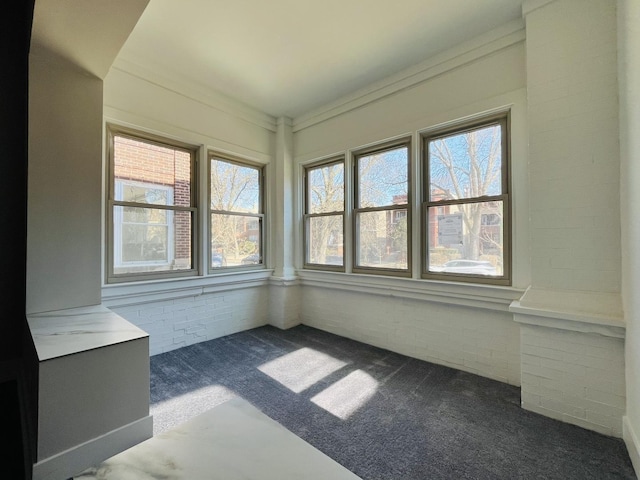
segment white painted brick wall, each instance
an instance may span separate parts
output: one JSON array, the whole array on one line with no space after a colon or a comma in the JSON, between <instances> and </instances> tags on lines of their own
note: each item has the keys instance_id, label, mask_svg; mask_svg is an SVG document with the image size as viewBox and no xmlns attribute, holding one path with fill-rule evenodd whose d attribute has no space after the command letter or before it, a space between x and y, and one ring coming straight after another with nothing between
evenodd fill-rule
<instances>
[{"instance_id":1,"label":"white painted brick wall","mask_svg":"<svg viewBox=\"0 0 640 480\"><path fill-rule=\"evenodd\" d=\"M515 385L520 385L520 342L519 325L513 322L511 313L454 306L424 301L383 296L373 294L348 292L305 285L302 289L302 304L301 319L303 324L416 358L444 365Z\"/></svg>"},{"instance_id":2,"label":"white painted brick wall","mask_svg":"<svg viewBox=\"0 0 640 480\"><path fill-rule=\"evenodd\" d=\"M295 282L289 285L285 282L275 281L269 285L269 324L282 329L287 329L300 324L300 319L299 314L301 305L300 300L300 288Z\"/></svg>"},{"instance_id":3,"label":"white painted brick wall","mask_svg":"<svg viewBox=\"0 0 640 480\"><path fill-rule=\"evenodd\" d=\"M529 325L521 325L521 357L522 361L521 390L523 408L605 434L620 437L622 433L622 420L625 410L624 340L596 334L568 331Z\"/></svg>"},{"instance_id":4,"label":"white painted brick wall","mask_svg":"<svg viewBox=\"0 0 640 480\"><path fill-rule=\"evenodd\" d=\"M529 117L529 153L532 267L532 282L535 286L574 290L619 292L621 287L618 116L617 79L616 2L612 0L557 0L526 14L527 89Z\"/></svg>"},{"instance_id":5,"label":"white painted brick wall","mask_svg":"<svg viewBox=\"0 0 640 480\"><path fill-rule=\"evenodd\" d=\"M150 356L185 346L261 326L267 324L269 299L268 286L264 286L166 300L123 307L111 307L112 310L137 326L148 332L150 336L149 342Z\"/></svg>"}]
</instances>

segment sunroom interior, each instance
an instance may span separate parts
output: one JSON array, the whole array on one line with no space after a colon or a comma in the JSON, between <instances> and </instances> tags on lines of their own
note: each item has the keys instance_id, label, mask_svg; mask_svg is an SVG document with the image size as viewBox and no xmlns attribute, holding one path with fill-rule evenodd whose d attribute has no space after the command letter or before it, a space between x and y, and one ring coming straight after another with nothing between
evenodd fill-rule
<instances>
[{"instance_id":1,"label":"sunroom interior","mask_svg":"<svg viewBox=\"0 0 640 480\"><path fill-rule=\"evenodd\" d=\"M392 9L415 36L383 33L391 5L381 1L379 14L368 14L369 4L297 6L289 2L234 7L216 19L184 7L157 0L111 1L35 1L29 61L28 183L26 313L35 345L38 377L31 409L34 476L43 478L66 462L84 468L150 436L151 418L148 411L148 356L265 325L288 329L301 324L429 362L440 364L520 387L522 408L624 440L637 473L640 466L640 298L634 294L639 284L640 199L634 184L640 181L640 139L632 133L640 127L640 6L632 0L495 0L484 9L455 1L458 8L476 8L476 24L450 7L411 1ZM173 212L189 212L191 224L187 267L146 276L120 269L127 254L114 239L125 225L114 212L137 207L132 198L117 197L113 153L114 135L175 145L192 153L190 203ZM466 223L460 198L441 196L429 171L430 145L452 133L496 123L504 137L500 190L483 191L473 198L490 206L482 218L485 233L499 222L501 245L485 247L491 273L444 273L440 266L461 256L454 248L445 259L445 228ZM259 225L259 240L216 264L224 240L213 240L215 218L239 214L212 207L212 165L238 165L261 174L259 210L240 210L246 223ZM320 258L309 226L327 217L327 211L313 211L308 175L341 165L343 203L329 211L343 228ZM385 206L364 199L364 165L373 154L397 149L404 151L404 185ZM379 211L404 228L377 253L364 254L364 217ZM83 338L63 345L80 320L91 326L110 324L113 349ZM206 27L217 33L218 46L202 45L190 52L167 46L179 37L197 39ZM232 42L232 32L279 49L269 58L254 56ZM103 389L110 402L69 402L69 389ZM372 21L378 47L361 46L366 28L349 33L348 26L360 20ZM430 9L442 24L430 36L417 29ZM256 82L233 77L238 71L255 77L270 66L276 73ZM209 55L219 63L189 68L189 63ZM103 383L105 364L122 374ZM123 406L114 407L108 392L116 388ZM430 223L432 209L444 218ZM55 437L64 421L65 438ZM71 426L65 410L75 409ZM123 395L119 386L136 384ZM442 233L428 236L436 224ZM399 237L407 248L394 248Z\"/></svg>"}]
</instances>

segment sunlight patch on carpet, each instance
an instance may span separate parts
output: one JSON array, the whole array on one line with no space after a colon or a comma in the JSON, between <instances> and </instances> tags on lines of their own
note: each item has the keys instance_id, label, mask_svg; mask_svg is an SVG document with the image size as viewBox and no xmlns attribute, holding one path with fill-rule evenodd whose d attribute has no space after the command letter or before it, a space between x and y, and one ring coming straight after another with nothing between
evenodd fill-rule
<instances>
[{"instance_id":1,"label":"sunlight patch on carpet","mask_svg":"<svg viewBox=\"0 0 640 480\"><path fill-rule=\"evenodd\" d=\"M347 419L368 402L378 389L378 382L368 374L360 370L356 370L313 397L311 401L330 413L343 420Z\"/></svg>"},{"instance_id":2,"label":"sunlight patch on carpet","mask_svg":"<svg viewBox=\"0 0 640 480\"><path fill-rule=\"evenodd\" d=\"M295 393L300 393L324 378L348 364L318 351L305 347L258 366L258 370L277 381Z\"/></svg>"}]
</instances>

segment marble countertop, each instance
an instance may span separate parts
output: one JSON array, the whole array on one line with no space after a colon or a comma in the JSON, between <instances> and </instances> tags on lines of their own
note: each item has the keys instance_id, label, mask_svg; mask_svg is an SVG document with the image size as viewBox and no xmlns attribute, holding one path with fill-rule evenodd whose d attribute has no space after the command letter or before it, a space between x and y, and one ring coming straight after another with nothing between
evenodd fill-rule
<instances>
[{"instance_id":1,"label":"marble countertop","mask_svg":"<svg viewBox=\"0 0 640 480\"><path fill-rule=\"evenodd\" d=\"M306 480L359 480L357 476L264 414L241 398L234 398L196 417L180 426L145 441L76 476L73 480L119 480L126 479L151 480L155 479L172 480L283 480L287 479Z\"/></svg>"},{"instance_id":2,"label":"marble countertop","mask_svg":"<svg viewBox=\"0 0 640 480\"><path fill-rule=\"evenodd\" d=\"M147 333L102 305L92 306L27 315L27 320L40 362L55 358L141 338L148 337Z\"/></svg>"}]
</instances>

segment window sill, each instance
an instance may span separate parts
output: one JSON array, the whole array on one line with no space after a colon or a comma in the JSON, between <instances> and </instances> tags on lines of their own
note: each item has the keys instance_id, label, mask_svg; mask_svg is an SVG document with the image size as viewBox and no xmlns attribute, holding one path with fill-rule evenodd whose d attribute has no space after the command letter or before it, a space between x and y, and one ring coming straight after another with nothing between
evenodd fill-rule
<instances>
[{"instance_id":1,"label":"window sill","mask_svg":"<svg viewBox=\"0 0 640 480\"><path fill-rule=\"evenodd\" d=\"M616 338L624 338L626 329L620 294L614 293L602 293L575 291L552 290L530 287L518 301L514 301L509 309L514 315L514 321L523 324L586 333L593 333Z\"/></svg>"},{"instance_id":2,"label":"window sill","mask_svg":"<svg viewBox=\"0 0 640 480\"><path fill-rule=\"evenodd\" d=\"M220 273L213 275L183 278L177 278L103 285L102 290L102 302L108 308L128 306L200 295L210 293L267 285L273 273L272 269L255 270L238 272Z\"/></svg>"},{"instance_id":3,"label":"window sill","mask_svg":"<svg viewBox=\"0 0 640 480\"><path fill-rule=\"evenodd\" d=\"M359 274L352 274L321 271L297 270L301 286L312 286L398 298L404 298L499 311L508 312L510 304L521 297L524 293L524 289L491 285L448 282L431 280L415 279Z\"/></svg>"}]
</instances>

